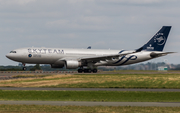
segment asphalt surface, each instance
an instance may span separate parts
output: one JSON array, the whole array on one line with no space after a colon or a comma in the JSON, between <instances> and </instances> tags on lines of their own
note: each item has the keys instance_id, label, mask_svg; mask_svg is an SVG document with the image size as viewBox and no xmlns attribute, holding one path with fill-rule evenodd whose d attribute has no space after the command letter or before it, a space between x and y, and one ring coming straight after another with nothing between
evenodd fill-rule
<instances>
[{"instance_id":1,"label":"asphalt surface","mask_svg":"<svg viewBox=\"0 0 180 113\"><path fill-rule=\"evenodd\" d=\"M11 76L20 75L31 74L36 75L53 74L51 75L56 74L67 74L67 73L71 74L75 74L78 72L74 71L68 71L70 72L66 71L68 72L64 71L48 71L40 72L36 71L38 72L30 71L0 71L0 80L16 79L17 79L19 78L14 78ZM168 73L175 74L180 74L180 71L120 71L110 72L106 71L108 72L104 71L106 72L91 73L77 73L80 74L170 74Z\"/></svg>"},{"instance_id":2,"label":"asphalt surface","mask_svg":"<svg viewBox=\"0 0 180 113\"><path fill-rule=\"evenodd\" d=\"M141 106L145 107L149 106L168 107L180 107L180 102L83 102L67 101L0 101L0 104L13 105L48 105L61 106L65 106L69 105L74 106Z\"/></svg>"},{"instance_id":3,"label":"asphalt surface","mask_svg":"<svg viewBox=\"0 0 180 113\"><path fill-rule=\"evenodd\" d=\"M4 87L0 87L0 90L30 90L45 91L141 91L156 92L180 92L180 89L131 89L115 88L20 88Z\"/></svg>"}]
</instances>

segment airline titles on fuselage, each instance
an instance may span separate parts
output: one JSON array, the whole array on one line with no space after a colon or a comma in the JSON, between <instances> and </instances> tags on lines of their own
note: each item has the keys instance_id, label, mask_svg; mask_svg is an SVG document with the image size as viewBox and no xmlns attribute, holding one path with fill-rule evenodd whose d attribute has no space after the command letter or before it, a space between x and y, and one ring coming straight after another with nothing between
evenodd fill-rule
<instances>
[{"instance_id":1,"label":"airline titles on fuselage","mask_svg":"<svg viewBox=\"0 0 180 113\"><path fill-rule=\"evenodd\" d=\"M39 54L46 54L50 53L57 54L64 54L64 50L56 49L28 49L29 54L30 53Z\"/></svg>"}]
</instances>

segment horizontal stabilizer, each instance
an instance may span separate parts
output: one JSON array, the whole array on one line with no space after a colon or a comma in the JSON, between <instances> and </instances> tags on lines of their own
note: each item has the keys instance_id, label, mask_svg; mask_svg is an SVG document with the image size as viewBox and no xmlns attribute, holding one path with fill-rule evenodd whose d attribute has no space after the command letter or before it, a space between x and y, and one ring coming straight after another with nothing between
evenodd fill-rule
<instances>
[{"instance_id":1,"label":"horizontal stabilizer","mask_svg":"<svg viewBox=\"0 0 180 113\"><path fill-rule=\"evenodd\" d=\"M164 56L168 54L177 53L175 52L153 52L149 55L153 58Z\"/></svg>"}]
</instances>

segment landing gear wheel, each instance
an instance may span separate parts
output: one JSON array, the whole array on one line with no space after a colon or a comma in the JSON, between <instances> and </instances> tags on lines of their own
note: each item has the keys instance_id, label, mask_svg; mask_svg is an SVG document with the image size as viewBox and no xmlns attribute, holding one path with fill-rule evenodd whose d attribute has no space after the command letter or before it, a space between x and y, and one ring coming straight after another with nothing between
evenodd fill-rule
<instances>
[{"instance_id":1,"label":"landing gear wheel","mask_svg":"<svg viewBox=\"0 0 180 113\"><path fill-rule=\"evenodd\" d=\"M97 69L93 69L93 73L97 73Z\"/></svg>"},{"instance_id":2,"label":"landing gear wheel","mask_svg":"<svg viewBox=\"0 0 180 113\"><path fill-rule=\"evenodd\" d=\"M22 63L23 67L22 70L25 71L26 70L25 63Z\"/></svg>"},{"instance_id":3,"label":"landing gear wheel","mask_svg":"<svg viewBox=\"0 0 180 113\"><path fill-rule=\"evenodd\" d=\"M91 73L91 69L84 69L84 73Z\"/></svg>"},{"instance_id":4,"label":"landing gear wheel","mask_svg":"<svg viewBox=\"0 0 180 113\"><path fill-rule=\"evenodd\" d=\"M88 69L84 69L84 73L87 73L88 71Z\"/></svg>"},{"instance_id":5,"label":"landing gear wheel","mask_svg":"<svg viewBox=\"0 0 180 113\"><path fill-rule=\"evenodd\" d=\"M78 69L78 73L82 73L83 71L83 69Z\"/></svg>"},{"instance_id":6,"label":"landing gear wheel","mask_svg":"<svg viewBox=\"0 0 180 113\"><path fill-rule=\"evenodd\" d=\"M88 73L91 73L91 69L88 69Z\"/></svg>"},{"instance_id":7,"label":"landing gear wheel","mask_svg":"<svg viewBox=\"0 0 180 113\"><path fill-rule=\"evenodd\" d=\"M26 69L26 67L23 67L24 72Z\"/></svg>"}]
</instances>

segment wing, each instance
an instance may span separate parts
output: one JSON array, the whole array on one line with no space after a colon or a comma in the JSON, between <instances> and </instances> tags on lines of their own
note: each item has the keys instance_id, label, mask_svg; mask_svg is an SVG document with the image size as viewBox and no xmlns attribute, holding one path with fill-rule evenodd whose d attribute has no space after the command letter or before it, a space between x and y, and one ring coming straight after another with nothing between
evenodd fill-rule
<instances>
[{"instance_id":1,"label":"wing","mask_svg":"<svg viewBox=\"0 0 180 113\"><path fill-rule=\"evenodd\" d=\"M84 62L94 62L92 63L98 62L104 60L109 60L116 59L122 56L134 53L136 52L128 52L130 53L119 54L105 55L90 56L76 57L69 57L63 58L58 60L57 62L61 61L72 60L76 60Z\"/></svg>"},{"instance_id":2,"label":"wing","mask_svg":"<svg viewBox=\"0 0 180 113\"><path fill-rule=\"evenodd\" d=\"M108 55L94 56L80 57L79 60L89 62L98 62L104 60L108 60L117 59L122 56L134 53L136 52L129 52L131 53L117 54Z\"/></svg>"}]
</instances>

